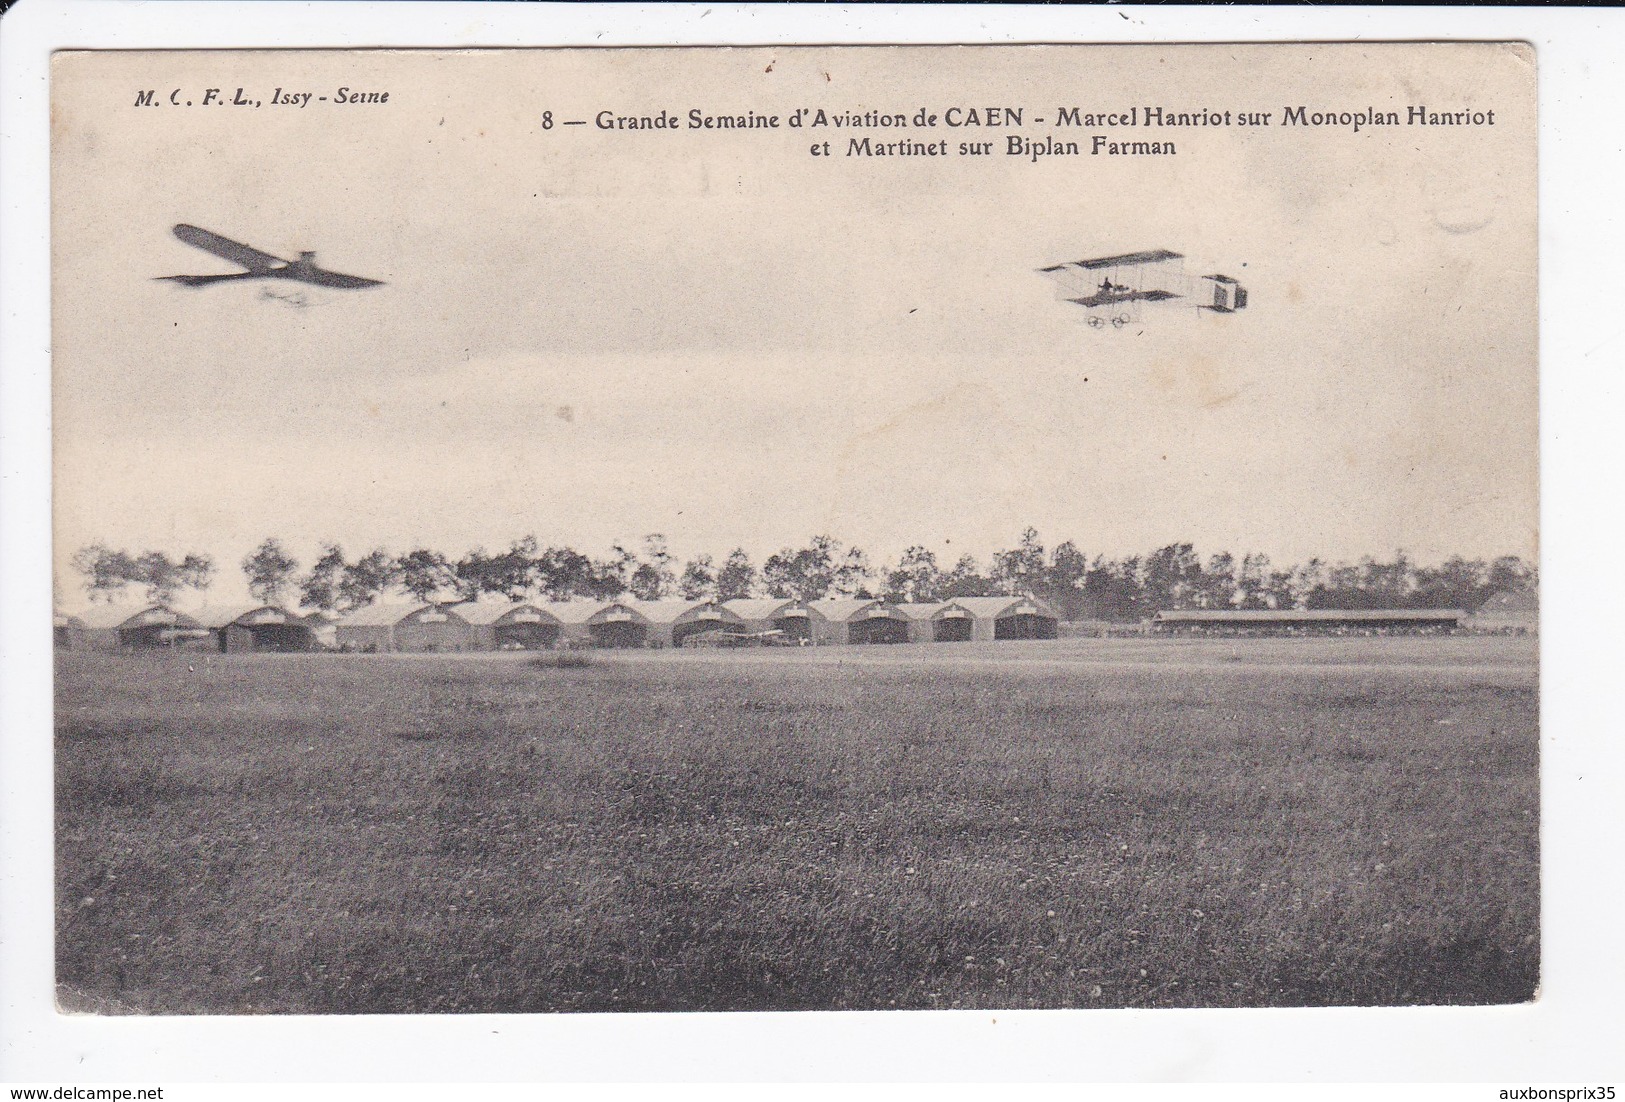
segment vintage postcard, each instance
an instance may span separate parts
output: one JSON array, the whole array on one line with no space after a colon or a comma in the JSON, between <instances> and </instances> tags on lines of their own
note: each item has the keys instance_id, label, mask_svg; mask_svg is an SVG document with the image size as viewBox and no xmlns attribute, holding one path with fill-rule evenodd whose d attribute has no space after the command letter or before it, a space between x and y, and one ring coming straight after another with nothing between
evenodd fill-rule
<instances>
[{"instance_id":1,"label":"vintage postcard","mask_svg":"<svg viewBox=\"0 0 1625 1102\"><path fill-rule=\"evenodd\" d=\"M119 1015L1367 1006L1527 1003L1540 984L1535 53L1526 43L58 52L51 63L57 1001L62 1010Z\"/></svg>"}]
</instances>

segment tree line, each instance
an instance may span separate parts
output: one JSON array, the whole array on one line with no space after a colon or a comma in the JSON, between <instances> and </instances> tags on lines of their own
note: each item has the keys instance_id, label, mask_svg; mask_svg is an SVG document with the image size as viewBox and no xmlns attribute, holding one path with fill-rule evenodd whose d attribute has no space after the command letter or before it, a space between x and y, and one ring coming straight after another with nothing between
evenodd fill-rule
<instances>
[{"instance_id":1,"label":"tree line","mask_svg":"<svg viewBox=\"0 0 1625 1102\"><path fill-rule=\"evenodd\" d=\"M1072 540L1047 549L1036 530L1027 528L1014 548L997 551L985 566L969 554L946 566L925 546L908 547L895 563L874 567L865 552L823 535L768 556L759 568L743 548L734 548L719 562L706 553L679 564L661 534L647 535L635 548L616 542L607 556L592 557L567 547L544 547L530 535L496 554L478 547L455 559L435 549L416 548L396 556L378 548L351 560L338 544L327 543L307 570L274 538L267 538L240 563L254 599L343 614L371 604L387 594L401 593L422 601L472 600L489 594L516 599L732 599L754 597L814 600L835 595L923 603L961 597L1031 594L1053 603L1065 618L1136 622L1164 609L1246 609L1475 608L1496 590L1529 588L1537 582L1534 569L1514 555L1486 561L1453 556L1436 565L1419 565L1402 552L1387 560L1329 563L1318 558L1279 568L1264 554L1220 552L1201 559L1190 542L1170 544L1144 555L1088 557ZM162 552L131 553L93 543L72 558L91 600L116 600L135 590L154 602L171 602L184 591L205 592L216 575L210 556L191 552L177 559Z\"/></svg>"}]
</instances>

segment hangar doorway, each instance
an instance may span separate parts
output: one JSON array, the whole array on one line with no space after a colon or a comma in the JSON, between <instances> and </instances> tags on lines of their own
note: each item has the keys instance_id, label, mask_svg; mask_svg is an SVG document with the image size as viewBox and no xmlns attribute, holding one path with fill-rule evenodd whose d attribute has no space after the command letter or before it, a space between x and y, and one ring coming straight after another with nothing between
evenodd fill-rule
<instances>
[{"instance_id":1,"label":"hangar doorway","mask_svg":"<svg viewBox=\"0 0 1625 1102\"><path fill-rule=\"evenodd\" d=\"M885 617L878 617L854 621L849 627L849 641L853 644L883 644L906 643L908 639L908 629L906 621Z\"/></svg>"},{"instance_id":2,"label":"hangar doorway","mask_svg":"<svg viewBox=\"0 0 1625 1102\"><path fill-rule=\"evenodd\" d=\"M176 634L173 624L162 623L118 630L119 642L121 646L148 648L171 646L175 643Z\"/></svg>"},{"instance_id":3,"label":"hangar doorway","mask_svg":"<svg viewBox=\"0 0 1625 1102\"><path fill-rule=\"evenodd\" d=\"M933 621L933 642L964 642L971 641L973 634L973 621L969 616L946 617Z\"/></svg>"},{"instance_id":4,"label":"hangar doorway","mask_svg":"<svg viewBox=\"0 0 1625 1102\"><path fill-rule=\"evenodd\" d=\"M556 644L560 636L560 626L552 623L522 622L499 623L494 626L495 643L498 649L521 649L530 650L547 649Z\"/></svg>"},{"instance_id":5,"label":"hangar doorway","mask_svg":"<svg viewBox=\"0 0 1625 1102\"><path fill-rule=\"evenodd\" d=\"M743 625L713 618L692 621L676 625L672 630L673 646L680 647L685 646L685 641L695 636L726 629L738 634L743 634Z\"/></svg>"},{"instance_id":6,"label":"hangar doorway","mask_svg":"<svg viewBox=\"0 0 1625 1102\"><path fill-rule=\"evenodd\" d=\"M589 624L593 644L598 647L623 649L630 648L640 648L646 646L648 630L645 624L630 620L618 620Z\"/></svg>"},{"instance_id":7,"label":"hangar doorway","mask_svg":"<svg viewBox=\"0 0 1625 1102\"><path fill-rule=\"evenodd\" d=\"M313 634L306 624L252 624L232 623L219 631L218 647L222 652L263 651L283 653L313 650Z\"/></svg>"},{"instance_id":8,"label":"hangar doorway","mask_svg":"<svg viewBox=\"0 0 1625 1102\"><path fill-rule=\"evenodd\" d=\"M1058 623L1053 618L1032 614L1019 614L996 619L994 639L999 640L1040 639L1056 639L1058 635Z\"/></svg>"},{"instance_id":9,"label":"hangar doorway","mask_svg":"<svg viewBox=\"0 0 1625 1102\"><path fill-rule=\"evenodd\" d=\"M772 627L782 633L785 639L799 643L812 640L811 618L805 615L780 617L772 621Z\"/></svg>"}]
</instances>

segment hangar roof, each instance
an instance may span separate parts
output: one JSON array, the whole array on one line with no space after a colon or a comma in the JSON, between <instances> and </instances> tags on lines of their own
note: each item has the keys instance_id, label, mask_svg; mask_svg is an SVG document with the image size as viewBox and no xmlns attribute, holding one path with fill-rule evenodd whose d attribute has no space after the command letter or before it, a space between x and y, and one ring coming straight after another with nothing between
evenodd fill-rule
<instances>
[{"instance_id":1,"label":"hangar roof","mask_svg":"<svg viewBox=\"0 0 1625 1102\"><path fill-rule=\"evenodd\" d=\"M341 617L337 624L346 627L388 627L393 626L410 615L431 606L423 602L410 602L390 601L388 602L376 602L368 606L353 611Z\"/></svg>"},{"instance_id":2,"label":"hangar roof","mask_svg":"<svg viewBox=\"0 0 1625 1102\"><path fill-rule=\"evenodd\" d=\"M117 629L138 616L151 611L167 611L191 625L190 617L178 612L171 606L156 602L140 601L123 601L110 603L96 602L73 615L88 629Z\"/></svg>"},{"instance_id":3,"label":"hangar roof","mask_svg":"<svg viewBox=\"0 0 1625 1102\"><path fill-rule=\"evenodd\" d=\"M279 614L283 623L300 622L302 618L280 607L261 604L245 603L229 605L221 604L190 607L183 610L205 628L218 629L242 620L256 613L268 611Z\"/></svg>"},{"instance_id":4,"label":"hangar roof","mask_svg":"<svg viewBox=\"0 0 1625 1102\"><path fill-rule=\"evenodd\" d=\"M477 600L453 605L450 609L470 624L481 625L494 624L513 613L527 609L553 620L558 620L544 605L525 601L512 601L502 596L487 596Z\"/></svg>"},{"instance_id":5,"label":"hangar roof","mask_svg":"<svg viewBox=\"0 0 1625 1102\"><path fill-rule=\"evenodd\" d=\"M730 600L723 603L723 607L748 620L763 620L772 619L780 610L798 603L793 599L762 598L756 599L747 598Z\"/></svg>"},{"instance_id":6,"label":"hangar roof","mask_svg":"<svg viewBox=\"0 0 1625 1102\"><path fill-rule=\"evenodd\" d=\"M707 605L712 602L701 600L692 601L678 598L650 601L638 600L626 601L621 603L635 610L653 623L674 623L684 614L691 610Z\"/></svg>"},{"instance_id":7,"label":"hangar roof","mask_svg":"<svg viewBox=\"0 0 1625 1102\"><path fill-rule=\"evenodd\" d=\"M1500 590L1490 595L1478 608L1479 613L1499 613L1532 612L1538 611L1538 596L1534 591L1528 590L1517 591L1511 590Z\"/></svg>"},{"instance_id":8,"label":"hangar roof","mask_svg":"<svg viewBox=\"0 0 1625 1102\"><path fill-rule=\"evenodd\" d=\"M815 601L807 602L807 606L829 620L840 622L848 621L874 606L895 610L896 606L878 599L848 598L825 598Z\"/></svg>"},{"instance_id":9,"label":"hangar roof","mask_svg":"<svg viewBox=\"0 0 1625 1102\"><path fill-rule=\"evenodd\" d=\"M964 608L979 619L997 619L1013 613L1020 604L1031 604L1036 610L1035 614L1050 618L1059 619L1058 611L1046 601L1029 595L955 598L952 603Z\"/></svg>"},{"instance_id":10,"label":"hangar roof","mask_svg":"<svg viewBox=\"0 0 1625 1102\"><path fill-rule=\"evenodd\" d=\"M604 601L586 599L546 604L542 606L562 623L584 624L590 621L600 613L617 606L629 610L642 619L642 614L636 612L635 603L628 601Z\"/></svg>"}]
</instances>

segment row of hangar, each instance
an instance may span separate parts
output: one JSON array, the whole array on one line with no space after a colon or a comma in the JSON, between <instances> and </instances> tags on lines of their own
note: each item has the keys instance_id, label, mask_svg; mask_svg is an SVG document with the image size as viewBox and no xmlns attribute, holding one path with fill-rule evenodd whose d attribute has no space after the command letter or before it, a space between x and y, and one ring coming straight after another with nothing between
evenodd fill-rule
<instances>
[{"instance_id":1,"label":"row of hangar","mask_svg":"<svg viewBox=\"0 0 1625 1102\"><path fill-rule=\"evenodd\" d=\"M452 652L580 646L627 648L721 645L841 645L1057 638L1060 614L1048 603L1028 595L913 604L840 597L814 601L776 599L534 602L489 598L471 602L380 602L338 618L320 612L304 615L272 605L216 606L188 609L163 604L94 606L75 615L58 614L54 620L56 646L77 651L189 645L228 652L337 650L371 652Z\"/></svg>"}]
</instances>

